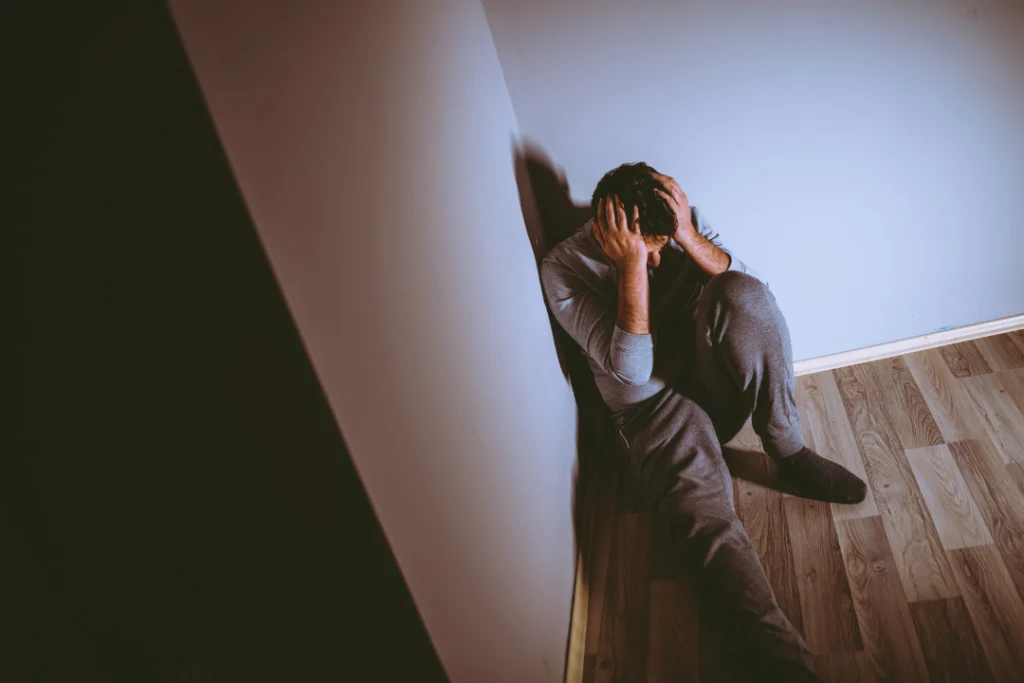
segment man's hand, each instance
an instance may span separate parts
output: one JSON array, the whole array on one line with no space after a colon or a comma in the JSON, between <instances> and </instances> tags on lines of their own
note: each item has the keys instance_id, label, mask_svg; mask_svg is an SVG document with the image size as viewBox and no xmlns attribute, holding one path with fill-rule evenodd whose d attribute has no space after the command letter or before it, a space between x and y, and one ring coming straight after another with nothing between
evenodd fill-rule
<instances>
[{"instance_id":1,"label":"man's hand","mask_svg":"<svg viewBox=\"0 0 1024 683\"><path fill-rule=\"evenodd\" d=\"M673 238L676 242L685 247L697 234L696 229L693 225L690 207L686 194L672 177L654 172L653 176L666 190L654 189L655 193L667 203L673 215L675 222L675 231Z\"/></svg>"},{"instance_id":2,"label":"man's hand","mask_svg":"<svg viewBox=\"0 0 1024 683\"><path fill-rule=\"evenodd\" d=\"M648 249L639 227L639 210L634 205L632 221L627 220L625 209L617 195L601 199L598 205L597 220L594 226L594 235L605 254L613 261L619 270L618 293L616 324L625 332L637 335L650 333L649 316L649 286L647 268Z\"/></svg>"},{"instance_id":3,"label":"man's hand","mask_svg":"<svg viewBox=\"0 0 1024 683\"><path fill-rule=\"evenodd\" d=\"M699 232L693 224L691 211L687 196L672 177L656 173L652 176L666 189L655 189L655 193L667 203L673 214L675 221L675 231L672 237L708 275L713 276L723 272L731 266L731 257Z\"/></svg>"},{"instance_id":4,"label":"man's hand","mask_svg":"<svg viewBox=\"0 0 1024 683\"><path fill-rule=\"evenodd\" d=\"M602 249L621 271L630 269L646 263L648 254L647 246L640 231L638 207L634 206L632 220L628 220L624 207L620 199L615 195L601 199L598 205L597 220L594 226L594 235Z\"/></svg>"}]
</instances>

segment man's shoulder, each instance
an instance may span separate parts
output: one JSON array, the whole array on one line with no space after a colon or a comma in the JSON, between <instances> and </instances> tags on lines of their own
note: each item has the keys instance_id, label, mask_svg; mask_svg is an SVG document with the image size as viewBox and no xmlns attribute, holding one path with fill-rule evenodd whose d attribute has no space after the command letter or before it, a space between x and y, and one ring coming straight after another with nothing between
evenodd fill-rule
<instances>
[{"instance_id":1,"label":"man's shoulder","mask_svg":"<svg viewBox=\"0 0 1024 683\"><path fill-rule=\"evenodd\" d=\"M542 261L541 269L543 284L549 295L560 295L565 296L584 288L600 290L603 282L609 275L611 266L599 245L586 224L575 233L552 248Z\"/></svg>"},{"instance_id":2,"label":"man's shoulder","mask_svg":"<svg viewBox=\"0 0 1024 683\"><path fill-rule=\"evenodd\" d=\"M588 228L589 222L582 226L574 233L554 246L543 259L543 264L549 268L566 268L575 271L580 268L589 269L593 264L595 260L603 260L603 252Z\"/></svg>"}]
</instances>

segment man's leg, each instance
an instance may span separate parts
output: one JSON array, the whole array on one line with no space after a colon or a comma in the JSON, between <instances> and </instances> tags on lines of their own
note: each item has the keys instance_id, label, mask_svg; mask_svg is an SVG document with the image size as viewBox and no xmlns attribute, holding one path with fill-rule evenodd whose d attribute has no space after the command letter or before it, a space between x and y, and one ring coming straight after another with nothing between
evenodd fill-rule
<instances>
[{"instance_id":1,"label":"man's leg","mask_svg":"<svg viewBox=\"0 0 1024 683\"><path fill-rule=\"evenodd\" d=\"M630 466L650 504L671 524L673 536L681 540L683 556L700 602L702 617L724 637L724 643L764 676L759 680L818 681L811 672L811 656L800 636L778 606L757 555L732 506L730 476L722 458L720 441L710 417L696 402L674 390L667 389L647 403L622 431Z\"/></svg>"},{"instance_id":2,"label":"man's leg","mask_svg":"<svg viewBox=\"0 0 1024 683\"><path fill-rule=\"evenodd\" d=\"M723 442L734 436L749 416L768 454L774 458L782 470L810 497L836 502L853 503L863 500L867 490L864 482L844 468L818 455L804 446L795 396L795 379L788 326L770 290L759 280L742 272L728 271L710 279L702 294L697 308L696 371L701 394L713 416Z\"/></svg>"}]
</instances>

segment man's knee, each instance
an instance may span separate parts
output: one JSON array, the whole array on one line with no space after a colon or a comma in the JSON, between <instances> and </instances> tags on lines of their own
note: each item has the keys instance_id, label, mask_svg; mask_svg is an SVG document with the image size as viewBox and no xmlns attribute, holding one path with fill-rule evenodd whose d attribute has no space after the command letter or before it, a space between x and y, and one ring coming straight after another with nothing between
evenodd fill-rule
<instances>
[{"instance_id":1,"label":"man's knee","mask_svg":"<svg viewBox=\"0 0 1024 683\"><path fill-rule=\"evenodd\" d=\"M767 286L761 281L746 273L738 271L726 271L711 278L706 287L706 295L731 308L761 308L766 298Z\"/></svg>"},{"instance_id":2,"label":"man's knee","mask_svg":"<svg viewBox=\"0 0 1024 683\"><path fill-rule=\"evenodd\" d=\"M706 321L709 339L721 344L725 341L724 337L731 336L746 339L759 336L763 331L772 331L785 324L783 316L765 283L750 275L736 271L727 271L711 278L704 291L702 306L699 311Z\"/></svg>"}]
</instances>

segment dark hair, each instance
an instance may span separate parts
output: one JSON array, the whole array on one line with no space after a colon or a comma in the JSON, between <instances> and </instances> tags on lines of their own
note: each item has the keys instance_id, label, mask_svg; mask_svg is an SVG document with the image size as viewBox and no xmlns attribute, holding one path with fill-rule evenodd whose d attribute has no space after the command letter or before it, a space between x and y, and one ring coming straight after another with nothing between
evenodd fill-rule
<instances>
[{"instance_id":1,"label":"dark hair","mask_svg":"<svg viewBox=\"0 0 1024 683\"><path fill-rule=\"evenodd\" d=\"M656 188L664 190L663 186L653 177L655 169L643 162L623 164L606 173L598 183L592 196L591 209L593 216L597 218L598 203L602 198L612 195L618 196L625 206L627 217L632 215L633 206L638 207L641 232L646 235L657 236L671 236L675 229L673 215L666 202L653 192Z\"/></svg>"}]
</instances>

